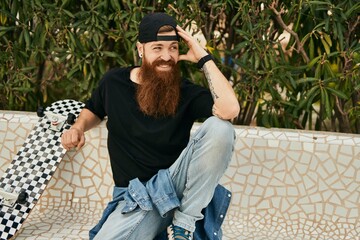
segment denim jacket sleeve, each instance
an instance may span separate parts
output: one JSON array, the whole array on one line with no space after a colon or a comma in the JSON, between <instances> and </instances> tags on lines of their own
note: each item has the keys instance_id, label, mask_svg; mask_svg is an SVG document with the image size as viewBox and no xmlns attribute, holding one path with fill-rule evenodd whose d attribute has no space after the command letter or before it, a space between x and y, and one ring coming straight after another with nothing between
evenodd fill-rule
<instances>
[{"instance_id":1,"label":"denim jacket sleeve","mask_svg":"<svg viewBox=\"0 0 360 240\"><path fill-rule=\"evenodd\" d=\"M181 205L177 196L168 170L160 170L157 174L144 184L139 181L139 179L134 179L130 181L129 185L128 190L125 195L126 205L122 212L123 213L127 213L133 210L137 207L139 207L143 210L148 211L153 209L153 205L155 206L162 217L166 216L167 212Z\"/></svg>"},{"instance_id":2,"label":"denim jacket sleeve","mask_svg":"<svg viewBox=\"0 0 360 240\"><path fill-rule=\"evenodd\" d=\"M125 214L128 213L138 208L138 207L145 211L153 210L153 206L155 206L161 216L165 217L167 212L181 205L177 196L168 170L160 170L157 174L144 184L137 178L130 181L129 186L125 188L114 187L113 196L113 200L109 202L103 213L102 217L97 225L90 230L89 235L90 240L92 240L95 236L98 233L110 214L115 210L118 203L123 200L125 201L125 207L120 211Z\"/></svg>"},{"instance_id":3,"label":"denim jacket sleeve","mask_svg":"<svg viewBox=\"0 0 360 240\"><path fill-rule=\"evenodd\" d=\"M180 202L176 195L168 170L160 170L157 175L156 175L144 184L137 179L130 181L128 188L122 188L114 187L113 200L109 202L98 224L89 232L90 240L94 238L97 233L105 222L110 214L115 210L118 203L123 200L125 201L125 207L121 210L124 214L132 211L139 207L140 208L145 211L153 210L154 205L162 217L166 216L167 212L179 206ZM207 207L203 209L204 219L196 223L196 229L194 235L195 239L221 239L222 235L221 227L230 202L231 195L229 191L222 186L218 185L213 196L212 200ZM159 235L156 240L167 239L166 231Z\"/></svg>"}]
</instances>

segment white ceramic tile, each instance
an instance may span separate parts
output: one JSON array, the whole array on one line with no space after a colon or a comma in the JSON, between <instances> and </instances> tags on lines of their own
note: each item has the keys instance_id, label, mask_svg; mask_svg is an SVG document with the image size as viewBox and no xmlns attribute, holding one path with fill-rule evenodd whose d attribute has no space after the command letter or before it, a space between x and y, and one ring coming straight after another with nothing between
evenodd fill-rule
<instances>
[{"instance_id":1,"label":"white ceramic tile","mask_svg":"<svg viewBox=\"0 0 360 240\"><path fill-rule=\"evenodd\" d=\"M334 133L236 126L237 139L233 159L222 181L227 188L232 190L233 194L231 204L223 226L225 239L277 239L353 239L360 236L360 212L359 208L360 194L360 139L358 135ZM47 188L35 210L31 214L18 239L87 239L88 231L99 219L106 204L110 199L113 184L106 145L107 132L104 122L96 128L86 133L88 144L80 151L69 151ZM20 147L34 124L38 119L34 113L25 113L0 111L0 173L4 172L7 165ZM200 124L195 124L194 129L198 128Z\"/></svg>"}]
</instances>

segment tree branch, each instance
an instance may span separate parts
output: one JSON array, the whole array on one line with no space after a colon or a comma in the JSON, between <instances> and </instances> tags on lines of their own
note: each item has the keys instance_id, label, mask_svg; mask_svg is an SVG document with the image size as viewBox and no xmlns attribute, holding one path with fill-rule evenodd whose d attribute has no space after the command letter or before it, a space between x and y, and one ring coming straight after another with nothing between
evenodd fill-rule
<instances>
[{"instance_id":1,"label":"tree branch","mask_svg":"<svg viewBox=\"0 0 360 240\"><path fill-rule=\"evenodd\" d=\"M276 10L278 9L275 8L277 4L276 0L275 2L271 2L273 3L268 7L274 12L275 16L275 18L282 28L285 30L294 37L297 45L297 49L296 51L300 53L305 61L307 62L305 63L309 63L310 60L306 53L300 40L296 32L295 32L286 25L281 17L281 13Z\"/></svg>"},{"instance_id":2,"label":"tree branch","mask_svg":"<svg viewBox=\"0 0 360 240\"><path fill-rule=\"evenodd\" d=\"M360 20L360 16L358 16L355 22L351 27L349 24L349 30L350 34L356 29L358 24L359 24Z\"/></svg>"}]
</instances>

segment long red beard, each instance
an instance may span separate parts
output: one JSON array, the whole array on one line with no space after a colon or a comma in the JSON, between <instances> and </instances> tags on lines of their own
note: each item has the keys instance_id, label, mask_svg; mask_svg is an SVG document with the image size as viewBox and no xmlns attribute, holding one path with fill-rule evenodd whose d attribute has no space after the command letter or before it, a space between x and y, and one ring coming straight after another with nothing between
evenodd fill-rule
<instances>
[{"instance_id":1,"label":"long red beard","mask_svg":"<svg viewBox=\"0 0 360 240\"><path fill-rule=\"evenodd\" d=\"M181 80L179 66L172 60L169 61L157 60L151 64L147 62L144 57L139 73L141 84L137 86L136 97L138 103L141 111L146 115L158 118L161 117L174 116L177 109L180 97L180 86ZM168 71L156 71L156 65L162 65L164 64L168 64L172 66L172 70Z\"/></svg>"}]
</instances>

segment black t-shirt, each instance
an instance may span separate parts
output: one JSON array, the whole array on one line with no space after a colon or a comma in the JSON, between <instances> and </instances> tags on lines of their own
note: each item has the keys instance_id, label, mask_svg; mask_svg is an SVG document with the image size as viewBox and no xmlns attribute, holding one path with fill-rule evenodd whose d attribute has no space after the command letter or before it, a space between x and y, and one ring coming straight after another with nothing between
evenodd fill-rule
<instances>
[{"instance_id":1,"label":"black t-shirt","mask_svg":"<svg viewBox=\"0 0 360 240\"><path fill-rule=\"evenodd\" d=\"M132 68L118 68L109 71L100 82L98 88L93 92L91 98L86 102L86 107L101 119L107 116L108 141L108 148L115 185L119 187L126 187L131 179L138 178L142 181L147 181L161 169L168 168L177 158L188 143L191 128L196 119L208 117L212 115L213 100L209 90L200 86L196 85L185 79L182 79L180 102L175 116L171 117L155 118L147 116L140 111L135 98L135 92L137 84L130 80L130 72Z\"/></svg>"}]
</instances>

